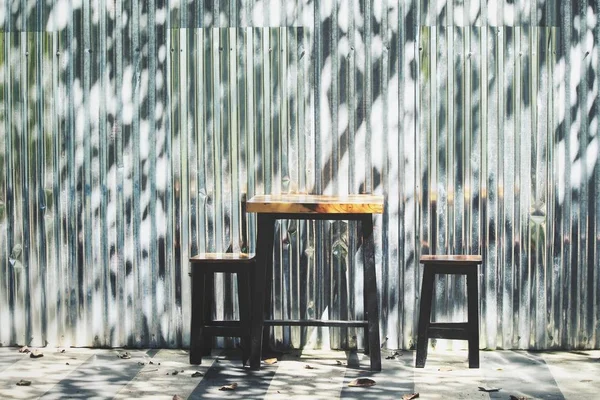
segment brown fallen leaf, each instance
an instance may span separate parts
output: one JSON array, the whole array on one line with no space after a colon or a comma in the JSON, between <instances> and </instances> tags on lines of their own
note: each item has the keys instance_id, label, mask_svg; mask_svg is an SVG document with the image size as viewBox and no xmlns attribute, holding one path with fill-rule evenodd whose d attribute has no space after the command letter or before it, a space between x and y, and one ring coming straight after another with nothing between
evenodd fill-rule
<instances>
[{"instance_id":1,"label":"brown fallen leaf","mask_svg":"<svg viewBox=\"0 0 600 400\"><path fill-rule=\"evenodd\" d=\"M137 364L140 366L144 366L146 364L143 362L138 362Z\"/></svg>"},{"instance_id":2,"label":"brown fallen leaf","mask_svg":"<svg viewBox=\"0 0 600 400\"><path fill-rule=\"evenodd\" d=\"M195 372L190 376L194 378L196 377L200 377L204 375L201 372L197 371Z\"/></svg>"},{"instance_id":3,"label":"brown fallen leaf","mask_svg":"<svg viewBox=\"0 0 600 400\"><path fill-rule=\"evenodd\" d=\"M67 350L63 349L59 352L61 353L65 353L66 351Z\"/></svg>"},{"instance_id":4,"label":"brown fallen leaf","mask_svg":"<svg viewBox=\"0 0 600 400\"><path fill-rule=\"evenodd\" d=\"M231 391L236 389L238 385L237 383L230 383L232 384L222 386L222 387L218 389L221 391Z\"/></svg>"},{"instance_id":5,"label":"brown fallen leaf","mask_svg":"<svg viewBox=\"0 0 600 400\"><path fill-rule=\"evenodd\" d=\"M17 351L20 353L28 353L30 352L30 348L29 350L28 346L24 346L22 347Z\"/></svg>"},{"instance_id":6,"label":"brown fallen leaf","mask_svg":"<svg viewBox=\"0 0 600 400\"><path fill-rule=\"evenodd\" d=\"M385 357L385 359L390 360L392 360L396 358L396 356L400 356L401 355L400 353L396 351L397 352L395 352L389 356Z\"/></svg>"},{"instance_id":7,"label":"brown fallen leaf","mask_svg":"<svg viewBox=\"0 0 600 400\"><path fill-rule=\"evenodd\" d=\"M488 392L496 392L500 391L500 388L486 387L480 387L482 386L478 387L479 391Z\"/></svg>"},{"instance_id":8,"label":"brown fallen leaf","mask_svg":"<svg viewBox=\"0 0 600 400\"><path fill-rule=\"evenodd\" d=\"M351 387L368 387L373 386L377 383L373 380L368 378L358 378L349 382L348 386Z\"/></svg>"},{"instance_id":9,"label":"brown fallen leaf","mask_svg":"<svg viewBox=\"0 0 600 400\"><path fill-rule=\"evenodd\" d=\"M519 397L512 395L510 395L510 400L530 400L530 398L523 396L517 396Z\"/></svg>"},{"instance_id":10,"label":"brown fallen leaf","mask_svg":"<svg viewBox=\"0 0 600 400\"><path fill-rule=\"evenodd\" d=\"M418 398L419 398L419 393L413 393L409 394L405 394L402 396L402 400L412 400Z\"/></svg>"},{"instance_id":11,"label":"brown fallen leaf","mask_svg":"<svg viewBox=\"0 0 600 400\"><path fill-rule=\"evenodd\" d=\"M124 359L130 359L131 357L131 356L128 352L124 352L126 353L119 354L119 358Z\"/></svg>"},{"instance_id":12,"label":"brown fallen leaf","mask_svg":"<svg viewBox=\"0 0 600 400\"><path fill-rule=\"evenodd\" d=\"M180 372L176 370L172 372L171 375L178 375L179 373Z\"/></svg>"},{"instance_id":13,"label":"brown fallen leaf","mask_svg":"<svg viewBox=\"0 0 600 400\"><path fill-rule=\"evenodd\" d=\"M31 381L21 379L21 380L16 383L17 386L29 386L31 385Z\"/></svg>"},{"instance_id":14,"label":"brown fallen leaf","mask_svg":"<svg viewBox=\"0 0 600 400\"><path fill-rule=\"evenodd\" d=\"M268 358L263 361L265 364L270 365L274 364L278 362L277 358Z\"/></svg>"},{"instance_id":15,"label":"brown fallen leaf","mask_svg":"<svg viewBox=\"0 0 600 400\"><path fill-rule=\"evenodd\" d=\"M36 349L30 353L30 358L38 358L43 357L43 353L40 351Z\"/></svg>"},{"instance_id":16,"label":"brown fallen leaf","mask_svg":"<svg viewBox=\"0 0 600 400\"><path fill-rule=\"evenodd\" d=\"M316 369L316 368L308 364L307 364L303 367L306 369Z\"/></svg>"},{"instance_id":17,"label":"brown fallen leaf","mask_svg":"<svg viewBox=\"0 0 600 400\"><path fill-rule=\"evenodd\" d=\"M336 365L343 365L343 363L341 361L337 360L336 361Z\"/></svg>"}]
</instances>

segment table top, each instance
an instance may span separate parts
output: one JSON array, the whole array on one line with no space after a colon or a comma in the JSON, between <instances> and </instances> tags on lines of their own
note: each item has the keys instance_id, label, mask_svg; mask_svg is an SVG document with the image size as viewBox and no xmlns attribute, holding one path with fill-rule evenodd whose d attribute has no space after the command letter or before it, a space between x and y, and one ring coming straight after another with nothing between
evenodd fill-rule
<instances>
[{"instance_id":1,"label":"table top","mask_svg":"<svg viewBox=\"0 0 600 400\"><path fill-rule=\"evenodd\" d=\"M383 213L384 203L384 197L380 195L364 194L340 195L320 195L298 194L282 194L280 195L256 195L247 201L247 212L256 213L311 214L379 214Z\"/></svg>"},{"instance_id":2,"label":"table top","mask_svg":"<svg viewBox=\"0 0 600 400\"><path fill-rule=\"evenodd\" d=\"M467 263L482 264L482 257L479 255L422 255L420 259L420 263L450 264Z\"/></svg>"}]
</instances>

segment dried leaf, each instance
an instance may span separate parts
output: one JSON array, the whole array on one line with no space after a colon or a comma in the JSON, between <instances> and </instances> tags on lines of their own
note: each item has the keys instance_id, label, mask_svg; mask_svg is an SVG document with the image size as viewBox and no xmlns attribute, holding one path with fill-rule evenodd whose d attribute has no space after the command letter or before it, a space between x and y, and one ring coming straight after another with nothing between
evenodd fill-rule
<instances>
[{"instance_id":1,"label":"dried leaf","mask_svg":"<svg viewBox=\"0 0 600 400\"><path fill-rule=\"evenodd\" d=\"M36 349L30 353L30 357L33 358L38 358L43 357L43 353L40 351Z\"/></svg>"},{"instance_id":2,"label":"dried leaf","mask_svg":"<svg viewBox=\"0 0 600 400\"><path fill-rule=\"evenodd\" d=\"M17 351L20 353L28 353L30 352L30 348L29 350L28 346L24 346L22 347Z\"/></svg>"},{"instance_id":3,"label":"dried leaf","mask_svg":"<svg viewBox=\"0 0 600 400\"><path fill-rule=\"evenodd\" d=\"M441 367L437 370L440 371L450 371L454 370L450 367L449 367L443 366L445 367Z\"/></svg>"},{"instance_id":4,"label":"dried leaf","mask_svg":"<svg viewBox=\"0 0 600 400\"><path fill-rule=\"evenodd\" d=\"M488 392L496 392L500 391L500 388L488 387L480 387L482 386L478 387L479 391Z\"/></svg>"},{"instance_id":5,"label":"dried leaf","mask_svg":"<svg viewBox=\"0 0 600 400\"><path fill-rule=\"evenodd\" d=\"M336 359L336 364L339 365L343 365L343 363L341 361L337 360Z\"/></svg>"},{"instance_id":6,"label":"dried leaf","mask_svg":"<svg viewBox=\"0 0 600 400\"><path fill-rule=\"evenodd\" d=\"M386 357L387 360L391 360L396 358L396 356L400 356L401 355L400 353L396 351L397 352L395 352L391 355Z\"/></svg>"},{"instance_id":7,"label":"dried leaf","mask_svg":"<svg viewBox=\"0 0 600 400\"><path fill-rule=\"evenodd\" d=\"M352 380L348 385L348 386L353 387L368 387L373 386L377 383L373 380L368 378L359 378Z\"/></svg>"},{"instance_id":8,"label":"dried leaf","mask_svg":"<svg viewBox=\"0 0 600 400\"><path fill-rule=\"evenodd\" d=\"M65 353L66 351L67 350L63 349L59 352L61 353Z\"/></svg>"},{"instance_id":9,"label":"dried leaf","mask_svg":"<svg viewBox=\"0 0 600 400\"><path fill-rule=\"evenodd\" d=\"M179 371L176 370L172 372L171 375L175 375L174 376L179 374Z\"/></svg>"},{"instance_id":10,"label":"dried leaf","mask_svg":"<svg viewBox=\"0 0 600 400\"><path fill-rule=\"evenodd\" d=\"M409 394L405 394L402 396L402 400L412 400L418 398L419 398L419 393L413 393Z\"/></svg>"},{"instance_id":11,"label":"dried leaf","mask_svg":"<svg viewBox=\"0 0 600 400\"><path fill-rule=\"evenodd\" d=\"M316 369L316 368L308 364L307 364L303 367L306 369L311 369L309 370L315 369Z\"/></svg>"},{"instance_id":12,"label":"dried leaf","mask_svg":"<svg viewBox=\"0 0 600 400\"><path fill-rule=\"evenodd\" d=\"M119 354L119 358L124 359L130 359L131 357L131 356L128 352L124 352L126 353Z\"/></svg>"},{"instance_id":13,"label":"dried leaf","mask_svg":"<svg viewBox=\"0 0 600 400\"><path fill-rule=\"evenodd\" d=\"M140 366L144 366L146 364L143 362L138 362L137 364Z\"/></svg>"},{"instance_id":14,"label":"dried leaf","mask_svg":"<svg viewBox=\"0 0 600 400\"><path fill-rule=\"evenodd\" d=\"M277 358L267 358L269 359L265 359L264 362L265 364L270 365L277 363Z\"/></svg>"},{"instance_id":15,"label":"dried leaf","mask_svg":"<svg viewBox=\"0 0 600 400\"><path fill-rule=\"evenodd\" d=\"M222 391L231 391L236 389L238 385L237 383L230 383L232 384L222 386L219 390Z\"/></svg>"},{"instance_id":16,"label":"dried leaf","mask_svg":"<svg viewBox=\"0 0 600 400\"><path fill-rule=\"evenodd\" d=\"M195 372L190 376L194 378L196 377L200 377L204 375L201 372L197 371Z\"/></svg>"},{"instance_id":17,"label":"dried leaf","mask_svg":"<svg viewBox=\"0 0 600 400\"><path fill-rule=\"evenodd\" d=\"M21 379L21 380L16 383L17 386L29 386L31 385L31 381Z\"/></svg>"},{"instance_id":18,"label":"dried leaf","mask_svg":"<svg viewBox=\"0 0 600 400\"><path fill-rule=\"evenodd\" d=\"M512 395L510 395L510 400L529 400L529 398L524 396L517 396L519 397Z\"/></svg>"}]
</instances>

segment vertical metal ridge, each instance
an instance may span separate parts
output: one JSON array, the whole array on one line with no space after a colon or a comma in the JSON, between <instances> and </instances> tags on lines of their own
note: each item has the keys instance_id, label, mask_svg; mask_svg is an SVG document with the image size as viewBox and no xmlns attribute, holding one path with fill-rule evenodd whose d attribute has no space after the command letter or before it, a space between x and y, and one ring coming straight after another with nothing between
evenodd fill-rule
<instances>
[{"instance_id":1,"label":"vertical metal ridge","mask_svg":"<svg viewBox=\"0 0 600 400\"><path fill-rule=\"evenodd\" d=\"M460 31L453 24L449 24L445 32L447 49L446 68L447 89L445 98L446 108L446 162L444 166L446 176L444 200L447 213L445 223L441 226L444 238L443 248L440 252L446 254L455 254L457 250L455 240L456 230L463 231L459 228L456 220L462 216L455 214L455 206L456 190L458 186L456 180L461 178L455 176L454 172L455 164L455 142L456 130L460 131L460 125L455 121L456 115L460 113L460 104L457 104L458 112L455 112L455 102L456 90L461 94L461 89L455 89L455 70L457 75L467 75L462 62L459 65L463 67L462 73L456 62L455 57L454 43ZM453 13L449 10L450 19ZM466 102L462 107L466 107ZM467 136L465 130L464 137ZM461 53L459 49L459 58Z\"/></svg>"},{"instance_id":2,"label":"vertical metal ridge","mask_svg":"<svg viewBox=\"0 0 600 400\"><path fill-rule=\"evenodd\" d=\"M81 264L80 283L82 291L83 317L84 325L81 330L84 338L92 336L94 332L88 332L93 325L92 314L92 291L94 279L94 265L92 257L92 218L93 212L91 208L93 191L91 175L92 166L91 133L91 101L90 97L91 79L91 63L95 53L91 41L91 14L89 2L83 4L83 16L82 20L83 40L82 64L83 70L83 109L84 121L81 133L83 137L82 149L83 153L82 173L80 186L83 192L81 215L81 233L83 237L83 255Z\"/></svg>"},{"instance_id":3,"label":"vertical metal ridge","mask_svg":"<svg viewBox=\"0 0 600 400\"><path fill-rule=\"evenodd\" d=\"M578 345L589 348L590 336L588 332L593 332L593 323L591 323L591 307L589 289L590 272L594 269L588 262L588 250L589 242L588 233L589 189L588 176L589 176L585 154L586 154L589 141L589 130L590 126L589 115L588 94L590 90L588 78L593 72L591 53L594 49L584 39L590 31L587 24L580 28L577 42L581 44L581 54L574 53L573 57L581 57L581 71L576 75L580 77L577 93L578 115L580 119L580 124L577 135L579 146L578 153L582 155L577 163L579 168L580 180L576 201L577 205L576 215L577 231L573 233L573 242L576 256L572 261L571 268L577 268L577 281L574 286L574 301L572 313L574 317L573 325L576 333L572 346ZM586 19L589 12L586 2L578 2L577 17L582 20Z\"/></svg>"},{"instance_id":4,"label":"vertical metal ridge","mask_svg":"<svg viewBox=\"0 0 600 400\"><path fill-rule=\"evenodd\" d=\"M141 194L142 190L140 165L142 161L140 151L142 143L140 128L141 122L140 110L141 106L141 87L142 73L140 43L140 4L138 0L132 0L132 5L130 22L131 26L129 41L129 49L132 67L132 97L131 102L133 109L132 124L130 142L131 162L131 185L132 189L131 208L132 237L130 241L132 259L131 260L131 303L133 327L131 335L131 343L147 343L147 333L144 326L143 315L139 310L143 310L143 286L142 275L145 268L142 258L142 247L140 237L141 215Z\"/></svg>"},{"instance_id":5,"label":"vertical metal ridge","mask_svg":"<svg viewBox=\"0 0 600 400\"><path fill-rule=\"evenodd\" d=\"M126 267L124 251L125 247L125 201L123 192L125 179L124 175L123 144L123 99L119 89L123 87L123 28L122 24L124 23L122 5L121 1L117 0L114 5L115 13L114 17L115 41L114 63L116 67L115 92L117 99L117 108L113 127L114 143L114 163L116 168L115 175L115 180L116 186L114 189L116 200L116 227L115 238L116 238L114 260L114 266L116 277L116 304L119 315L126 315L127 309L126 284ZM119 343L125 343L129 342L127 336L128 332L124 323L119 328L117 333Z\"/></svg>"},{"instance_id":6,"label":"vertical metal ridge","mask_svg":"<svg viewBox=\"0 0 600 400\"><path fill-rule=\"evenodd\" d=\"M597 323L600 319L600 167L597 163L593 170L592 179L592 191L590 197L592 200L589 208L593 211L589 225L590 237L589 237L591 248L593 245L592 256L589 261L593 262L593 269L594 273L592 278L593 282L593 297L592 301L593 307L593 320ZM592 333L593 342L590 345L597 349L600 345L600 332L595 328ZM594 28L594 39L597 44L600 40L600 24L596 24ZM600 129L596 128L595 136L593 140L600 144ZM600 68L596 68L595 73L595 81L600 83ZM598 65L600 60L600 54L591 52L597 56L592 61ZM595 114L600 116L600 103L596 102ZM595 0L595 10L600 10L600 0ZM548 48L548 54L553 54ZM549 77L553 77L552 70ZM553 160L553 158L549 156L549 160ZM549 113L549 118L553 115ZM549 79L550 83L554 82Z\"/></svg>"},{"instance_id":7,"label":"vertical metal ridge","mask_svg":"<svg viewBox=\"0 0 600 400\"><path fill-rule=\"evenodd\" d=\"M373 193L372 158L371 137L372 139L372 116L370 112L372 110L373 100L372 86L373 76L372 46L373 44L372 29L373 19L372 0L365 0L365 7L364 21L365 27L365 57L364 90L364 101L365 111L364 121L366 129L365 136L365 146L364 155L365 153L364 172L365 175L363 193Z\"/></svg>"},{"instance_id":8,"label":"vertical metal ridge","mask_svg":"<svg viewBox=\"0 0 600 400\"><path fill-rule=\"evenodd\" d=\"M169 319L167 326L166 340L169 345L176 346L180 342L181 328L181 321L177 304L180 294L180 288L177 284L180 270L180 256L179 247L180 233L179 206L180 174L180 154L179 141L181 137L181 122L179 112L181 105L180 77L181 59L181 35L182 30L179 26L180 20L172 15L169 19L171 25L167 25L167 42L170 56L167 56L167 94L164 155L166 159L164 172L166 179L164 194L165 201L164 205L167 224L165 242L165 251L166 259L164 280L165 284L165 297L170 307L165 313Z\"/></svg>"},{"instance_id":9,"label":"vertical metal ridge","mask_svg":"<svg viewBox=\"0 0 600 400\"><path fill-rule=\"evenodd\" d=\"M563 176L558 179L563 182L563 205L559 208L561 212L560 244L559 248L560 270L559 280L556 287L569 288L564 291L560 291L560 310L556 320L560 327L558 331L559 345L565 348L570 346L576 336L571 324L572 316L570 305L573 301L573 293L571 289L575 283L570 275L571 271L570 267L572 254L571 244L572 240L572 201L571 184L570 180L572 169L570 160L571 150L571 134L570 129L572 122L570 109L565 114L562 136L564 140L564 168L558 171ZM562 57L571 57L572 27L572 20L571 3L563 3L564 26L562 28L563 36L561 52ZM572 80L571 63L566 62L564 83L565 91L565 104L572 105Z\"/></svg>"},{"instance_id":10,"label":"vertical metal ridge","mask_svg":"<svg viewBox=\"0 0 600 400\"><path fill-rule=\"evenodd\" d=\"M158 281L160 266L156 243L158 243L157 220L157 188L156 184L157 168L157 121L155 117L149 117L149 161L148 176L150 191L149 211L148 213L150 221L150 241L148 262L149 261L150 284L148 289L150 293L157 293L158 287ZM148 99L148 111L149 116L153 116L157 109L157 82L156 78L160 70L156 60L160 54L160 48L157 47L157 37L161 33L158 29L154 32L149 32L148 39L148 86L149 90ZM163 344L159 334L158 311L158 299L152 299L150 302L150 311L147 315L149 330L149 345L156 346ZM148 5L148 27L156 26L156 4L155 0L149 0ZM168 50L163 48L165 52Z\"/></svg>"},{"instance_id":11,"label":"vertical metal ridge","mask_svg":"<svg viewBox=\"0 0 600 400\"><path fill-rule=\"evenodd\" d=\"M10 302L10 269L9 256L11 252L10 237L9 208L12 202L11 197L11 166L12 162L11 151L11 139L10 128L8 124L9 104L8 100L9 94L8 87L10 68L7 58L8 46L6 42L10 42L10 34L5 31L6 24L3 24L0 33L0 75L4 78L0 83L0 104L2 108L0 112L0 146L0 266L0 297L0 317L4 322L0 328L0 343L7 343L10 339L10 330L12 324ZM3 8L6 16L6 7Z\"/></svg>"}]
</instances>

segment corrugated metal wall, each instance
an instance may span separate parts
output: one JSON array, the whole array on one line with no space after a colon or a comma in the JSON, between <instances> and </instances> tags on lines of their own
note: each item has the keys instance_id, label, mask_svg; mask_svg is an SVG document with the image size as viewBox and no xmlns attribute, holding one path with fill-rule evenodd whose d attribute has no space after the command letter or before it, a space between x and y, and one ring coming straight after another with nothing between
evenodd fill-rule
<instances>
[{"instance_id":1,"label":"corrugated metal wall","mask_svg":"<svg viewBox=\"0 0 600 400\"><path fill-rule=\"evenodd\" d=\"M382 335L387 348L410 348L415 341L420 278L420 253L482 253L486 264L481 272L481 341L486 348L598 348L600 339L600 198L598 85L600 81L598 2L517 1L335 0L78 1L68 0L39 1L5 0L0 6L0 344L104 346L186 346L189 342L190 293L187 258L200 251L240 249L240 193L380 193L386 195L386 211L375 223ZM361 318L361 267L356 224L289 221L277 227L274 313L284 317ZM362 334L356 330L277 328L273 339L287 346L362 347ZM452 277L437 282L436 320L465 317L453 300L464 298L464 282ZM218 276L218 290L229 297L236 291L233 280ZM227 300L214 312L230 317L238 313L235 301Z\"/></svg>"}]
</instances>

